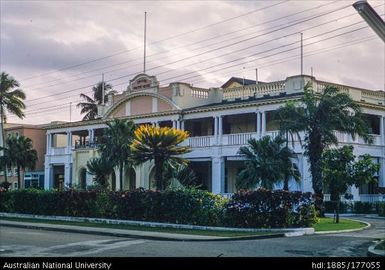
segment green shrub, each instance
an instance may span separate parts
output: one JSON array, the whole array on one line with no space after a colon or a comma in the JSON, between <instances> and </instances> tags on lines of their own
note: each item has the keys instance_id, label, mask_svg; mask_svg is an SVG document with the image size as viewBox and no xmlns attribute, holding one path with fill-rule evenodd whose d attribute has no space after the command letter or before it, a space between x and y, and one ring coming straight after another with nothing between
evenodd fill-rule
<instances>
[{"instance_id":1,"label":"green shrub","mask_svg":"<svg viewBox=\"0 0 385 270\"><path fill-rule=\"evenodd\" d=\"M366 202L362 202L358 201L354 203L353 212L355 213L364 214L375 213L376 205L375 203Z\"/></svg>"},{"instance_id":2,"label":"green shrub","mask_svg":"<svg viewBox=\"0 0 385 270\"><path fill-rule=\"evenodd\" d=\"M230 201L220 196L209 192L196 189L170 189L163 191L153 191L140 188L135 190L122 192L110 192L94 190L81 190L51 191L29 189L12 191L0 190L0 211L7 212L46 215L88 217L108 218L198 225L213 226L258 227L273 228L279 227L310 226L315 220L315 213L312 199L310 194L297 192L273 191L260 190L253 192L235 194Z\"/></svg>"},{"instance_id":3,"label":"green shrub","mask_svg":"<svg viewBox=\"0 0 385 270\"><path fill-rule=\"evenodd\" d=\"M226 222L229 226L240 227L263 228L300 227L305 227L310 226L316 222L316 215L314 207L314 202L310 193L279 191L272 191L263 189L250 192L241 191L235 194L226 206L225 218Z\"/></svg>"},{"instance_id":4,"label":"green shrub","mask_svg":"<svg viewBox=\"0 0 385 270\"><path fill-rule=\"evenodd\" d=\"M377 212L379 216L385 217L385 202L381 202L377 203Z\"/></svg>"},{"instance_id":5,"label":"green shrub","mask_svg":"<svg viewBox=\"0 0 385 270\"><path fill-rule=\"evenodd\" d=\"M345 202L341 202L340 200L340 213L348 213L352 211L353 205L353 204ZM334 213L335 210L336 202L332 201L326 201L324 202L325 212L328 213Z\"/></svg>"}]
</instances>

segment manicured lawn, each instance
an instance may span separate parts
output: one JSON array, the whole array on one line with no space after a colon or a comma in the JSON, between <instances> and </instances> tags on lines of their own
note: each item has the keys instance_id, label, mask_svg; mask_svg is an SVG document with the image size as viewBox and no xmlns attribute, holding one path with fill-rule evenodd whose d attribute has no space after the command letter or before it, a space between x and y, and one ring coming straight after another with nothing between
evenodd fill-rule
<instances>
[{"instance_id":1,"label":"manicured lawn","mask_svg":"<svg viewBox=\"0 0 385 270\"><path fill-rule=\"evenodd\" d=\"M318 223L317 223L313 226L316 232L323 231L331 231L340 230L355 229L362 228L366 226L366 224L361 222L355 221L348 219L340 218L340 220L338 224L334 223L333 218L320 218Z\"/></svg>"},{"instance_id":2,"label":"manicured lawn","mask_svg":"<svg viewBox=\"0 0 385 270\"><path fill-rule=\"evenodd\" d=\"M133 225L108 224L100 223L80 222L58 221L44 220L29 218L12 218L2 217L2 220L17 221L24 222L39 223L52 224L71 225L89 227L120 229L130 230L145 231L159 232L168 233L185 234L198 235L210 236L229 237L237 237L258 236L279 235L278 233L272 232L240 232L218 231L207 230L178 229L170 228L152 227Z\"/></svg>"}]
</instances>

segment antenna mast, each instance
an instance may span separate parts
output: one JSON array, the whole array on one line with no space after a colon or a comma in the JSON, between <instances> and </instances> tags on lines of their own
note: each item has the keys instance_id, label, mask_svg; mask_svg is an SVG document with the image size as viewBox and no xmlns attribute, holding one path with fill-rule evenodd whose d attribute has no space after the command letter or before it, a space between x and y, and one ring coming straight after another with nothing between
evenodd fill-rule
<instances>
[{"instance_id":1,"label":"antenna mast","mask_svg":"<svg viewBox=\"0 0 385 270\"><path fill-rule=\"evenodd\" d=\"M146 73L146 16L147 12L145 12L144 23L144 56L143 71L144 69L143 73Z\"/></svg>"},{"instance_id":2,"label":"antenna mast","mask_svg":"<svg viewBox=\"0 0 385 270\"><path fill-rule=\"evenodd\" d=\"M301 47L300 45L301 49L301 75L303 75L303 33L301 33Z\"/></svg>"},{"instance_id":3,"label":"antenna mast","mask_svg":"<svg viewBox=\"0 0 385 270\"><path fill-rule=\"evenodd\" d=\"M105 105L105 88L104 77L104 73L102 73L102 96L101 105Z\"/></svg>"}]
</instances>

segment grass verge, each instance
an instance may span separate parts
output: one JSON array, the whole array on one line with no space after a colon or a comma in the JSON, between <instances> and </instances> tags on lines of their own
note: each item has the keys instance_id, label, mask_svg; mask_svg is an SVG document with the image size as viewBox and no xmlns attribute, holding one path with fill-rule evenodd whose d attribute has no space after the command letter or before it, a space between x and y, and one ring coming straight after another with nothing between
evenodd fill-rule
<instances>
[{"instance_id":1,"label":"grass verge","mask_svg":"<svg viewBox=\"0 0 385 270\"><path fill-rule=\"evenodd\" d=\"M318 222L313 226L316 232L325 231L334 231L352 229L357 229L365 227L367 225L364 223L348 219L344 219L344 218L340 219L339 223L334 223L334 222L333 218L320 218Z\"/></svg>"},{"instance_id":2,"label":"grass verge","mask_svg":"<svg viewBox=\"0 0 385 270\"><path fill-rule=\"evenodd\" d=\"M45 220L29 218L16 218L2 217L1 220L16 221L21 222L40 223L49 224L70 225L86 227L99 228L123 229L125 230L148 231L153 232L172 233L179 234L200 235L207 236L230 237L236 237L259 236L263 236L278 235L282 233L266 232L241 232L219 231L206 230L186 229L163 228L161 227L151 227L136 225L131 225L111 224L101 223L81 222L61 221Z\"/></svg>"}]
</instances>

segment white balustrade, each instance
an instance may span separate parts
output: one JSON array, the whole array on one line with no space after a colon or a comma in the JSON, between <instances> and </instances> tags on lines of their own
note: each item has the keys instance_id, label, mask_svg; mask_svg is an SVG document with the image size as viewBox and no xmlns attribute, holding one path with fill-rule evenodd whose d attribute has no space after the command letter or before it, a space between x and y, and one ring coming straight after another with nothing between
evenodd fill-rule
<instances>
[{"instance_id":1,"label":"white balustrade","mask_svg":"<svg viewBox=\"0 0 385 270\"><path fill-rule=\"evenodd\" d=\"M191 96L194 97L199 98L203 98L207 99L209 96L209 91L211 91L207 89L194 87L195 88L192 88L191 92Z\"/></svg>"},{"instance_id":2,"label":"white balustrade","mask_svg":"<svg viewBox=\"0 0 385 270\"><path fill-rule=\"evenodd\" d=\"M51 155L64 155L66 150L66 147L52 147L51 150Z\"/></svg>"},{"instance_id":3,"label":"white balustrade","mask_svg":"<svg viewBox=\"0 0 385 270\"><path fill-rule=\"evenodd\" d=\"M228 100L228 99L232 99L241 98L242 99L250 97L258 97L256 96L262 97L263 95L270 94L278 94L283 91L284 91L285 87L285 81L279 81L275 82L269 83L264 84L252 85L233 88L225 89L223 89L223 99Z\"/></svg>"},{"instance_id":4,"label":"white balustrade","mask_svg":"<svg viewBox=\"0 0 385 270\"><path fill-rule=\"evenodd\" d=\"M360 201L365 202L380 202L385 201L385 194L360 194L359 197L360 197Z\"/></svg>"},{"instance_id":5,"label":"white balustrade","mask_svg":"<svg viewBox=\"0 0 385 270\"><path fill-rule=\"evenodd\" d=\"M198 137L192 137L188 138L188 145L191 147L207 147L212 145L212 136L202 136Z\"/></svg>"},{"instance_id":6,"label":"white balustrade","mask_svg":"<svg viewBox=\"0 0 385 270\"><path fill-rule=\"evenodd\" d=\"M273 139L279 135L279 131L269 131L267 132L262 136L267 135L269 136Z\"/></svg>"},{"instance_id":7,"label":"white balustrade","mask_svg":"<svg viewBox=\"0 0 385 270\"><path fill-rule=\"evenodd\" d=\"M245 145L247 144L249 139L253 137L251 136L255 133L240 133L238 134L228 134L227 137L227 144L230 145Z\"/></svg>"}]
</instances>

